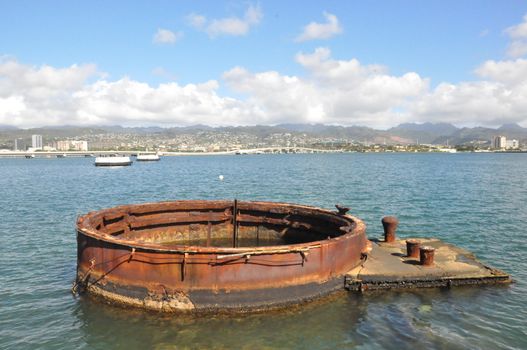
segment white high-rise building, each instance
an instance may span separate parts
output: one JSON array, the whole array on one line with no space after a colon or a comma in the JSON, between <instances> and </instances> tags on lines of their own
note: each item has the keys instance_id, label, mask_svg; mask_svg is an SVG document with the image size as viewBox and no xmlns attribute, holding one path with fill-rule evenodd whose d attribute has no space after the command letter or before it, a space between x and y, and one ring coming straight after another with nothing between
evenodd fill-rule
<instances>
[{"instance_id":1,"label":"white high-rise building","mask_svg":"<svg viewBox=\"0 0 527 350\"><path fill-rule=\"evenodd\" d=\"M32 148L36 150L37 149L42 149L43 145L42 140L42 135L32 135Z\"/></svg>"},{"instance_id":2,"label":"white high-rise building","mask_svg":"<svg viewBox=\"0 0 527 350\"><path fill-rule=\"evenodd\" d=\"M498 149L502 149L506 148L507 141L505 136L498 136L494 137L492 147Z\"/></svg>"}]
</instances>

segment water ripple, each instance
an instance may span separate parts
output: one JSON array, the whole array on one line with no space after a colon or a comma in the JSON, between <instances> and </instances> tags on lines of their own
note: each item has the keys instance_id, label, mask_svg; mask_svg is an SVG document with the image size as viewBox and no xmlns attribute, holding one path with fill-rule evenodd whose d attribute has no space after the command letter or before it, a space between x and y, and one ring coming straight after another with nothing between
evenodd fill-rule
<instances>
[{"instance_id":1,"label":"water ripple","mask_svg":"<svg viewBox=\"0 0 527 350\"><path fill-rule=\"evenodd\" d=\"M154 349L192 348L289 349L366 349L415 347L445 349L527 349L527 267L525 235L527 231L526 187L527 158L525 154L337 154L333 155L279 155L164 158L156 164L135 164L129 168L103 169L94 167L91 159L0 159L0 208L3 214L0 225L0 349L64 348L107 349L149 348ZM353 214L365 219L370 237L381 236L380 218L391 213L400 217L400 237L435 236L474 252L483 261L512 273L517 282L509 287L457 288L446 290L344 294L323 302L276 313L230 317L218 316L195 318L126 310L83 298L75 298L68 292L75 274L76 246L74 224L76 216L88 211L128 203L195 198L287 201L332 208L336 202L351 205ZM217 181L220 173L226 180Z\"/></svg>"}]
</instances>

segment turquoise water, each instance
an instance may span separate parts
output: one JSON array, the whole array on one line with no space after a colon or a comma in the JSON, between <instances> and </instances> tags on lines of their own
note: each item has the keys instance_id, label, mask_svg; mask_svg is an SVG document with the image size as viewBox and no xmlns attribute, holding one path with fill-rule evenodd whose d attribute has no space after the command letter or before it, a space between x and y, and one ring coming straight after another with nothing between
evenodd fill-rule
<instances>
[{"instance_id":1,"label":"turquoise water","mask_svg":"<svg viewBox=\"0 0 527 350\"><path fill-rule=\"evenodd\" d=\"M167 157L156 163L139 163L123 168L97 168L89 158L43 159L0 159L0 349L114 349L231 348L254 349L266 348L325 349L341 348L358 349L421 347L447 349L527 349L527 154L328 154L324 155L282 155ZM285 201L332 208L335 203L351 205L353 214L367 221L369 237L381 237L380 217L390 214L397 215L401 222L398 236L433 236L461 246L475 253L482 261L511 273L517 282L507 287L460 288L401 292L377 292L360 295L343 293L323 302L267 314L194 318L122 309L84 298L73 298L70 288L75 275L76 254L75 221L77 215L93 210L122 204L175 199L219 199L231 199ZM219 182L220 173L226 179Z\"/></svg>"}]
</instances>

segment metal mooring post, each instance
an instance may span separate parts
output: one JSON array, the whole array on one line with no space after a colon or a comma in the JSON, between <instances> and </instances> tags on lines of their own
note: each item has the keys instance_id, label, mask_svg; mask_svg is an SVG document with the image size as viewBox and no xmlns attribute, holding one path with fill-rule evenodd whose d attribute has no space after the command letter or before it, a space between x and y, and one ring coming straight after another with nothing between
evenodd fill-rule
<instances>
[{"instance_id":1,"label":"metal mooring post","mask_svg":"<svg viewBox=\"0 0 527 350\"><path fill-rule=\"evenodd\" d=\"M382 218L382 223L384 230L385 242L388 243L392 243L396 241L396 230L399 222L397 218L393 216L387 216Z\"/></svg>"},{"instance_id":2,"label":"metal mooring post","mask_svg":"<svg viewBox=\"0 0 527 350\"><path fill-rule=\"evenodd\" d=\"M238 233L237 214L238 209L237 206L237 199L234 199L233 210L233 248L236 248L237 244Z\"/></svg>"}]
</instances>

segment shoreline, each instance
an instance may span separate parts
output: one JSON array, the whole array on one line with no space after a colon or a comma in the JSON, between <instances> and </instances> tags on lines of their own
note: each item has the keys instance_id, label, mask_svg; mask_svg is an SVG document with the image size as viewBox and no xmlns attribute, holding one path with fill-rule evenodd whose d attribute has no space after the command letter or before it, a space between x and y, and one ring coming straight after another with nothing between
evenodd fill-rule
<instances>
[{"instance_id":1,"label":"shoreline","mask_svg":"<svg viewBox=\"0 0 527 350\"><path fill-rule=\"evenodd\" d=\"M229 151L207 152L159 152L159 156L224 156L243 155L296 154L312 154L329 153L333 154L338 153L342 154L347 153L359 153L363 154L372 153L376 154L381 153L414 154L424 154L434 153L443 154L467 153L500 154L520 154L527 153L527 150L513 151L458 151L454 152L434 151L365 151L327 150L312 150L308 151L266 152L267 151L245 150ZM125 151L94 151L90 152L82 151L45 151L31 152L9 151L7 152L0 152L0 158L54 158L77 157L92 157L108 155L133 156L143 153L153 153L151 152Z\"/></svg>"},{"instance_id":2,"label":"shoreline","mask_svg":"<svg viewBox=\"0 0 527 350\"><path fill-rule=\"evenodd\" d=\"M226 151L204 152L184 152L162 151L155 152L141 151L120 151L116 150L86 151L22 151L0 150L0 158L54 158L77 157L117 156L136 156L139 154L151 154L156 153L162 156L216 156L239 155L288 154L306 154L335 153L417 153L421 154L436 153L450 154L461 153L502 153L506 154L517 153L527 153L527 150L458 150L451 148L420 150L390 150L376 149L359 151L355 150L345 150L341 149L333 150L308 148L304 147L266 147L264 148L242 149Z\"/></svg>"}]
</instances>

